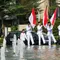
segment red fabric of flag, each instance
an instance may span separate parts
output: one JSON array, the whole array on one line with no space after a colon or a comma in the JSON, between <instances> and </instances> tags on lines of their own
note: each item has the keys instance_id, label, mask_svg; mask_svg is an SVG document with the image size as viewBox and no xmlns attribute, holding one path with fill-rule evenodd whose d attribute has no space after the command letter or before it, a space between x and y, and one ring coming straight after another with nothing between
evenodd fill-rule
<instances>
[{"instance_id":1,"label":"red fabric of flag","mask_svg":"<svg viewBox=\"0 0 60 60\"><path fill-rule=\"evenodd\" d=\"M29 17L29 21L32 27L34 28L36 24L36 16L34 8L33 8L30 16Z\"/></svg>"},{"instance_id":2,"label":"red fabric of flag","mask_svg":"<svg viewBox=\"0 0 60 60\"><path fill-rule=\"evenodd\" d=\"M50 20L51 24L54 26L56 18L57 12L57 8L56 8Z\"/></svg>"},{"instance_id":3,"label":"red fabric of flag","mask_svg":"<svg viewBox=\"0 0 60 60\"><path fill-rule=\"evenodd\" d=\"M43 24L45 27L48 21L48 16L47 7L44 11L43 20Z\"/></svg>"}]
</instances>

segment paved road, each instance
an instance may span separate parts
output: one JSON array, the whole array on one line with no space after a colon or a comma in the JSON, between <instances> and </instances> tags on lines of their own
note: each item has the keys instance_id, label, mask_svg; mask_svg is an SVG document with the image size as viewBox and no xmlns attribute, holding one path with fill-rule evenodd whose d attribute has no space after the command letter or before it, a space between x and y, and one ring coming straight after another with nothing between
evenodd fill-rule
<instances>
[{"instance_id":1,"label":"paved road","mask_svg":"<svg viewBox=\"0 0 60 60\"><path fill-rule=\"evenodd\" d=\"M50 48L47 46L35 46L27 47L27 46L20 50L20 53L16 56L13 52L12 47L8 47L7 50L9 51L5 53L6 60L60 60L60 46L56 46L54 45Z\"/></svg>"}]
</instances>

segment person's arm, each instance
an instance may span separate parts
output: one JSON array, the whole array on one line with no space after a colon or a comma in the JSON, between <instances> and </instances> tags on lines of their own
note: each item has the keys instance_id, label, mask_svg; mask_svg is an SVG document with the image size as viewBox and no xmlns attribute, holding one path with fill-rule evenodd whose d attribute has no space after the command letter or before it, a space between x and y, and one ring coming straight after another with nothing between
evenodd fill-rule
<instances>
[{"instance_id":1,"label":"person's arm","mask_svg":"<svg viewBox=\"0 0 60 60\"><path fill-rule=\"evenodd\" d=\"M24 32L25 38L27 41L27 37L25 33Z\"/></svg>"},{"instance_id":2,"label":"person's arm","mask_svg":"<svg viewBox=\"0 0 60 60\"><path fill-rule=\"evenodd\" d=\"M53 25L51 25L51 29L53 29Z\"/></svg>"},{"instance_id":3,"label":"person's arm","mask_svg":"<svg viewBox=\"0 0 60 60\"><path fill-rule=\"evenodd\" d=\"M48 27L48 25L47 23L46 26L43 27L46 28Z\"/></svg>"},{"instance_id":4,"label":"person's arm","mask_svg":"<svg viewBox=\"0 0 60 60\"><path fill-rule=\"evenodd\" d=\"M57 27L58 29L59 31L59 26Z\"/></svg>"},{"instance_id":5,"label":"person's arm","mask_svg":"<svg viewBox=\"0 0 60 60\"><path fill-rule=\"evenodd\" d=\"M38 28L41 30L42 29L42 25Z\"/></svg>"},{"instance_id":6,"label":"person's arm","mask_svg":"<svg viewBox=\"0 0 60 60\"><path fill-rule=\"evenodd\" d=\"M41 25L41 29L43 26L44 25Z\"/></svg>"}]
</instances>

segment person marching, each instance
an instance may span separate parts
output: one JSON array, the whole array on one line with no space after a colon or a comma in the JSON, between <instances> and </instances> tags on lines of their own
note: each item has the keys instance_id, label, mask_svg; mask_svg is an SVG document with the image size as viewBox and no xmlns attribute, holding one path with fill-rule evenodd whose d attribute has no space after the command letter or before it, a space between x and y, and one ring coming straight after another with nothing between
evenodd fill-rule
<instances>
[{"instance_id":1,"label":"person marching","mask_svg":"<svg viewBox=\"0 0 60 60\"><path fill-rule=\"evenodd\" d=\"M58 34L60 38L60 24L58 27Z\"/></svg>"},{"instance_id":2,"label":"person marching","mask_svg":"<svg viewBox=\"0 0 60 60\"><path fill-rule=\"evenodd\" d=\"M48 22L45 28L47 29L48 33L47 33L49 41L49 45L51 45L51 37L53 39L54 43L56 43L56 39L54 37L53 32L52 34L53 24L52 26L50 22Z\"/></svg>"},{"instance_id":3,"label":"person marching","mask_svg":"<svg viewBox=\"0 0 60 60\"><path fill-rule=\"evenodd\" d=\"M40 22L39 21L37 28L37 33L39 41L39 45L41 45L41 37L42 39L44 44L45 44L45 40L42 32L42 26Z\"/></svg>"},{"instance_id":4,"label":"person marching","mask_svg":"<svg viewBox=\"0 0 60 60\"><path fill-rule=\"evenodd\" d=\"M28 42L28 46L30 46L30 39L33 45L34 43L33 38L31 33L32 31L32 29L30 23L28 23L28 25L26 27L26 34Z\"/></svg>"}]
</instances>

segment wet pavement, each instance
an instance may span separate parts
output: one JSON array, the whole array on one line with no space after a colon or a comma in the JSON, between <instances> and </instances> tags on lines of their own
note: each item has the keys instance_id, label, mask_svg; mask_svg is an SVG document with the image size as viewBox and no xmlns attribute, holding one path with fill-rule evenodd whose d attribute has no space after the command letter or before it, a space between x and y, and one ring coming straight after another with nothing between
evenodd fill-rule
<instances>
[{"instance_id":1,"label":"wet pavement","mask_svg":"<svg viewBox=\"0 0 60 60\"><path fill-rule=\"evenodd\" d=\"M47 46L35 46L27 47L27 46L21 49L20 47L20 53L17 54L19 55L15 55L13 52L12 47L9 47L5 48L9 51L5 53L6 60L60 60L60 46L52 45L51 47ZM17 51L18 51L18 50L17 49Z\"/></svg>"}]
</instances>

